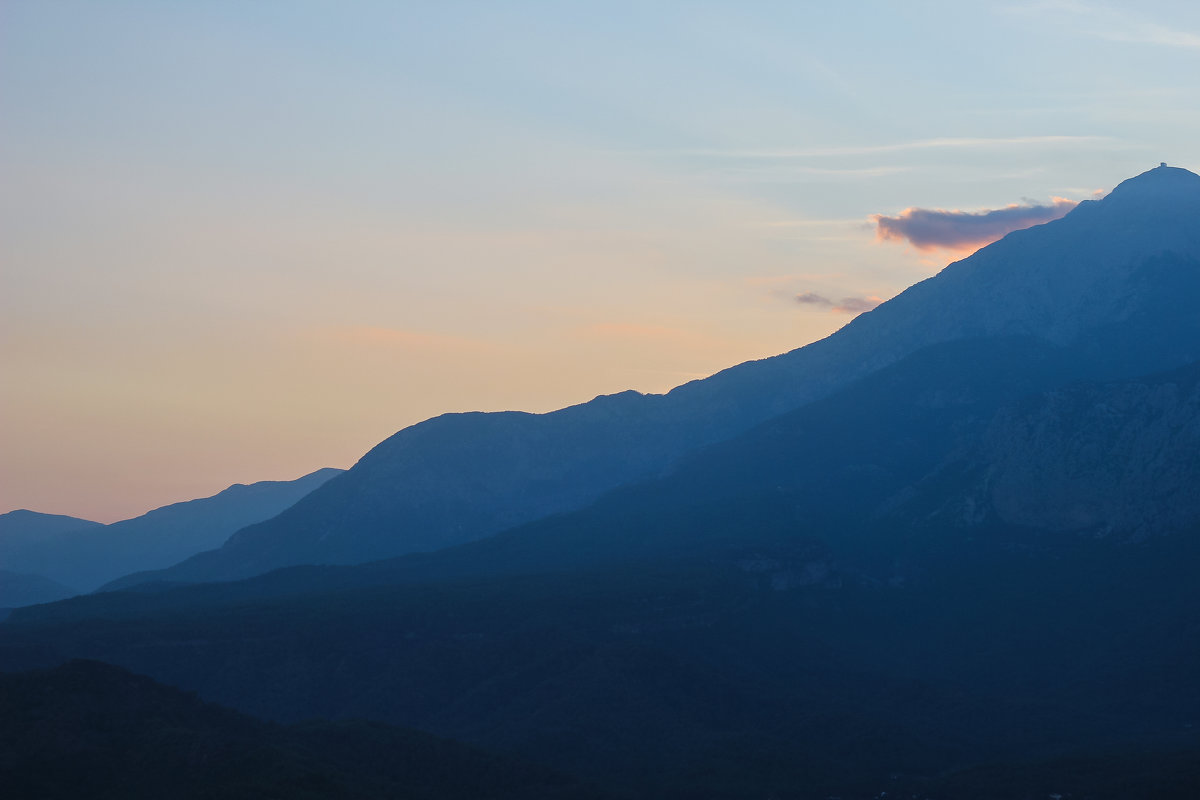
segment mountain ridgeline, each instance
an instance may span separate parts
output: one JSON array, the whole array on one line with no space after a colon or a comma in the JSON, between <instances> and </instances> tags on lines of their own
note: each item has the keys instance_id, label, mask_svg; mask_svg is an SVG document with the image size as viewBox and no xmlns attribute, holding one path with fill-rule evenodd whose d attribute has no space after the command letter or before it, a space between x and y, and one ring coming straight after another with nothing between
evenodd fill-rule
<instances>
[{"instance_id":1,"label":"mountain ridgeline","mask_svg":"<svg viewBox=\"0 0 1200 800\"><path fill-rule=\"evenodd\" d=\"M686 454L738 435L767 420L821 398L930 345L973 338L1024 336L1076 351L1095 366L1094 377L1128 377L1185 364L1200 358L1200 312L1193 301L1200 289L1200 176L1164 165L1122 183L1102 201L1084 201L1063 219L1011 234L858 318L830 337L784 355L743 364L661 395L617 394L540 416L515 412L444 415L400 431L365 455L353 468L278 516L240 531L217 550L201 554L170 569L121 581L112 588L150 580L194 581L239 579L291 564L353 564L469 542L545 516L584 507L610 489L668 474Z\"/></svg>"},{"instance_id":2,"label":"mountain ridgeline","mask_svg":"<svg viewBox=\"0 0 1200 800\"><path fill-rule=\"evenodd\" d=\"M0 584L0 608L47 601L95 589L107 582L132 572L168 566L197 553L217 546L246 525L273 517L342 471L328 467L292 481L263 481L248 485L236 484L210 497L168 505L130 519L106 525L76 518L19 510L0 515L0 568L25 575L18 593L16 579ZM58 597L47 596L56 585Z\"/></svg>"},{"instance_id":3,"label":"mountain ridgeline","mask_svg":"<svg viewBox=\"0 0 1200 800\"><path fill-rule=\"evenodd\" d=\"M136 587L17 610L0 627L0 670L52 667L72 658L99 659L275 722L366 717L509 753L622 798L844 800L899 796L945 799L1200 797L1200 412L1200 176L1161 166L1048 224L1009 235L805 349L737 367L663 396L617 395L547 415L449 415L400 432L289 510Z\"/></svg>"}]
</instances>

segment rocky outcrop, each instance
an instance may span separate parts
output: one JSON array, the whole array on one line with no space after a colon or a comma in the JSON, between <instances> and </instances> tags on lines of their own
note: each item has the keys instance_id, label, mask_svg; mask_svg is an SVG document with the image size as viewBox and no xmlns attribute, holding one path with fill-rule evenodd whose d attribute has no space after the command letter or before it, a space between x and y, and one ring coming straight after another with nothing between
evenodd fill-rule
<instances>
[{"instance_id":1,"label":"rocky outcrop","mask_svg":"<svg viewBox=\"0 0 1200 800\"><path fill-rule=\"evenodd\" d=\"M1200 368L1199 364L1164 376L1125 382L1080 385L1044 393L1001 412L992 423L980 450L963 470L983 475L956 511L960 520L971 526L993 519L1011 526L1139 539L1160 533L1170 533L1200 522Z\"/></svg>"}]
</instances>

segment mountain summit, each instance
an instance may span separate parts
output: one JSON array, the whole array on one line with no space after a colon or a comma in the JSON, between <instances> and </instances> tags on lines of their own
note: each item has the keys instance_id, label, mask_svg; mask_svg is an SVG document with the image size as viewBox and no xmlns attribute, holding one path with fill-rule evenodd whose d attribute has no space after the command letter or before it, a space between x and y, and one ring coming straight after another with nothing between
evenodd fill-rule
<instances>
[{"instance_id":1,"label":"mountain summit","mask_svg":"<svg viewBox=\"0 0 1200 800\"><path fill-rule=\"evenodd\" d=\"M770 359L748 362L660 395L618 394L550 413L447 414L402 430L371 450L346 474L338 476L274 519L241 530L222 547L144 579L209 580L245 577L290 564L354 563L445 547L480 538L547 515L582 507L616 486L665 474L687 453L737 435L766 420L810 403L930 345L979 337L1024 336L1059 346L1078 346L1111 363L1107 374L1114 378L1171 368L1200 358L1200 315L1191 299L1200 294L1200 175L1163 165L1121 183L1105 199L1083 202L1062 219L1014 232L919 283L821 341Z\"/></svg>"},{"instance_id":2,"label":"mountain summit","mask_svg":"<svg viewBox=\"0 0 1200 800\"><path fill-rule=\"evenodd\" d=\"M1117 207L1128 204L1145 202L1154 205L1170 202L1173 196L1179 208L1185 212L1190 209L1193 213L1200 208L1200 177L1186 169L1168 166L1164 161L1160 166L1126 180L1119 184L1105 199L1111 201L1107 205Z\"/></svg>"}]
</instances>

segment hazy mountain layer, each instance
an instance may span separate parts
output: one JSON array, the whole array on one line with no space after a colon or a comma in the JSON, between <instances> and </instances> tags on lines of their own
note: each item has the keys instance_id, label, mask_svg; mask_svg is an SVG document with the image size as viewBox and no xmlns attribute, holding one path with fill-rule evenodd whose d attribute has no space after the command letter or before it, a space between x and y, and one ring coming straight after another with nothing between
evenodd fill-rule
<instances>
[{"instance_id":1,"label":"hazy mountain layer","mask_svg":"<svg viewBox=\"0 0 1200 800\"><path fill-rule=\"evenodd\" d=\"M514 413L445 415L401 431L372 450L350 471L277 518L240 531L219 550L203 554L160 575L145 578L192 581L243 577L288 564L361 562L414 551L432 550L487 536L517 524L586 505L609 489L665 473L688 451L729 438L765 420L812 401L928 345L970 337L1016 335L1037 337L1058 345L1096 346L1114 363L1123 358L1128 376L1200 359L1200 318L1194 306L1175 315L1161 314L1164 302L1173 309L1200 284L1200 176L1164 165L1120 184L1105 200L1085 202L1061 220L1014 233L910 289L822 341L781 356L745 364L678 388L663 397L623 393L544 415ZM1120 339L1111 331L1141 324L1149 338Z\"/></svg>"},{"instance_id":2,"label":"hazy mountain layer","mask_svg":"<svg viewBox=\"0 0 1200 800\"><path fill-rule=\"evenodd\" d=\"M247 525L276 515L342 471L324 468L294 481L265 481L247 485L237 484L211 497L164 506L138 517L108 525L27 511L15 511L0 516L0 569L37 574L80 591L90 591L115 578L140 570L160 568L223 543L231 534Z\"/></svg>"},{"instance_id":3,"label":"hazy mountain layer","mask_svg":"<svg viewBox=\"0 0 1200 800\"><path fill-rule=\"evenodd\" d=\"M77 591L42 576L0 570L0 609L16 607L59 600L76 595Z\"/></svg>"}]
</instances>

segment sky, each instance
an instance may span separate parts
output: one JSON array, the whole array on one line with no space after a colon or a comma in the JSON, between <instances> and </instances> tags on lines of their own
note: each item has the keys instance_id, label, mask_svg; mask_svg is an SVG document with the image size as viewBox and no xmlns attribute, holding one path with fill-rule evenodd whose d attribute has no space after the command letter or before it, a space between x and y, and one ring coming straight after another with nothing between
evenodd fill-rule
<instances>
[{"instance_id":1,"label":"sky","mask_svg":"<svg viewBox=\"0 0 1200 800\"><path fill-rule=\"evenodd\" d=\"M109 522L251 481L292 479L323 466L347 467L392 432L442 412L510 409L543 412L628 388L655 393L735 364L805 346L1010 229L1051 219L1160 162L1200 170L1200 7L1188 3L998 2L354 2L92 2L0 0L0 512L24 508Z\"/></svg>"}]
</instances>

